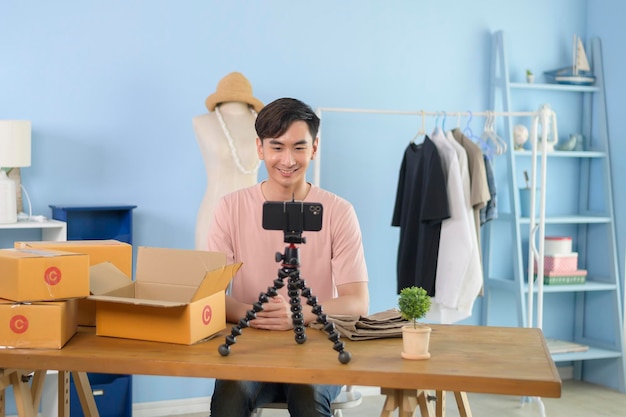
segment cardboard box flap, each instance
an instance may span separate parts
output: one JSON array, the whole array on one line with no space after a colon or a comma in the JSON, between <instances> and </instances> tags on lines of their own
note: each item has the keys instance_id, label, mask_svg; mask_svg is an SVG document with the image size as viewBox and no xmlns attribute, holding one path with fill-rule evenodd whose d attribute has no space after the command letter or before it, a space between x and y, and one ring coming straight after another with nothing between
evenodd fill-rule
<instances>
[{"instance_id":1,"label":"cardboard box flap","mask_svg":"<svg viewBox=\"0 0 626 417\"><path fill-rule=\"evenodd\" d=\"M14 243L14 247L22 249L35 248L39 248L46 245L52 245L56 247L71 246L82 246L105 245L118 246L123 245L127 245L129 244L112 239L108 239L104 240L81 240L59 241L18 241Z\"/></svg>"},{"instance_id":2,"label":"cardboard box flap","mask_svg":"<svg viewBox=\"0 0 626 417\"><path fill-rule=\"evenodd\" d=\"M35 258L48 257L80 255L76 253L56 250L48 249L22 249L8 248L3 250L3 255L14 258Z\"/></svg>"},{"instance_id":3,"label":"cardboard box flap","mask_svg":"<svg viewBox=\"0 0 626 417\"><path fill-rule=\"evenodd\" d=\"M157 300L143 299L127 297L108 296L104 295L100 295L96 296L90 296L89 299L94 300L100 302L112 302L118 304L125 304L146 306L163 307L182 307L187 306L187 302Z\"/></svg>"},{"instance_id":4,"label":"cardboard box flap","mask_svg":"<svg viewBox=\"0 0 626 417\"><path fill-rule=\"evenodd\" d=\"M226 290L231 280L243 263L236 263L219 268L208 272L201 284L196 291L193 297L192 301L196 301L200 299L208 296L218 291Z\"/></svg>"},{"instance_id":5,"label":"cardboard box flap","mask_svg":"<svg viewBox=\"0 0 626 417\"><path fill-rule=\"evenodd\" d=\"M108 293L112 291L132 284L132 280L123 273L113 264L109 262L104 262L90 267L90 292L94 295L100 295Z\"/></svg>"},{"instance_id":6,"label":"cardboard box flap","mask_svg":"<svg viewBox=\"0 0 626 417\"><path fill-rule=\"evenodd\" d=\"M137 267L135 280L143 282L168 283L177 282L183 285L187 285L197 287L201 284L207 272L226 265L226 255L223 253L191 250L147 247L139 247L137 255Z\"/></svg>"},{"instance_id":7,"label":"cardboard box flap","mask_svg":"<svg viewBox=\"0 0 626 417\"><path fill-rule=\"evenodd\" d=\"M17 301L8 300L0 298L0 305L10 305L14 307L14 308L18 308L21 306L42 305L42 306L57 305L62 305L62 304L67 301L44 301L22 302L15 302Z\"/></svg>"}]
</instances>

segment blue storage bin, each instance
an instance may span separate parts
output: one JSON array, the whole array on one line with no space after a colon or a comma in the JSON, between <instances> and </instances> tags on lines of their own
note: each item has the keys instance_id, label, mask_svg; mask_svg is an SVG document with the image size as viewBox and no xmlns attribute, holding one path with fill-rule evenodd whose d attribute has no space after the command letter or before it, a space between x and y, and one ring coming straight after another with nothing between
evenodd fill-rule
<instances>
[{"instance_id":1,"label":"blue storage bin","mask_svg":"<svg viewBox=\"0 0 626 417\"><path fill-rule=\"evenodd\" d=\"M130 375L108 374L88 374L88 378L90 382L95 401L100 417L132 417L132 380ZM73 378L70 378L70 417L82 417L84 416Z\"/></svg>"}]
</instances>

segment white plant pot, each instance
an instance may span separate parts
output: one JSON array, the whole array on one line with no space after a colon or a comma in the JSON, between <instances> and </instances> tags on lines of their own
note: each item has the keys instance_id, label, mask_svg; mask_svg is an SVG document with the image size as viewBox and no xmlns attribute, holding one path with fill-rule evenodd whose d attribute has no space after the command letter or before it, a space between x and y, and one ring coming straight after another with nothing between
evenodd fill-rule
<instances>
[{"instance_id":1,"label":"white plant pot","mask_svg":"<svg viewBox=\"0 0 626 417\"><path fill-rule=\"evenodd\" d=\"M530 74L532 75L526 75L526 77L527 83L531 84L534 83L534 75Z\"/></svg>"},{"instance_id":2,"label":"white plant pot","mask_svg":"<svg viewBox=\"0 0 626 417\"><path fill-rule=\"evenodd\" d=\"M417 325L415 328L412 324L402 327L403 350L401 353L401 357L405 359L417 360L430 358L429 347L429 342L431 331L430 327L422 325Z\"/></svg>"}]
</instances>

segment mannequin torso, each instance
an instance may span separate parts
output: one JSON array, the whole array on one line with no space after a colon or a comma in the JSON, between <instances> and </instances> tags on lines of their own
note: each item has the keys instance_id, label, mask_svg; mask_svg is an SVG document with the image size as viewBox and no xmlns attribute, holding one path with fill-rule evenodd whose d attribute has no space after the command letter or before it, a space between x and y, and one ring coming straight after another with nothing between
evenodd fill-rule
<instances>
[{"instance_id":1,"label":"mannequin torso","mask_svg":"<svg viewBox=\"0 0 626 417\"><path fill-rule=\"evenodd\" d=\"M207 178L207 187L198 212L195 235L195 249L200 250L206 250L208 246L207 235L215 205L220 197L235 190L253 185L257 182L258 160L255 141L256 133L254 126L256 116L251 112L247 103L237 102L226 102L221 104L216 108L220 113L233 141L234 153L231 149L229 142L216 112L211 112L194 117L192 123L205 165ZM235 162L238 158L241 166Z\"/></svg>"}]
</instances>

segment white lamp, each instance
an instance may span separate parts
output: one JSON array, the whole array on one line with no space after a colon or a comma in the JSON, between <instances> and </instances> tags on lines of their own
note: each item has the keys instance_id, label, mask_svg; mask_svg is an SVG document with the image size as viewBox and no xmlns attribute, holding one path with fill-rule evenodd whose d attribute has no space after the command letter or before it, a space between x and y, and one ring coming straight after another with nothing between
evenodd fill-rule
<instances>
[{"instance_id":1,"label":"white lamp","mask_svg":"<svg viewBox=\"0 0 626 417\"><path fill-rule=\"evenodd\" d=\"M6 173L2 168L26 167L31 165L31 125L30 121L4 120L0 120L0 224L17 223L17 206L16 202L17 198L15 182L7 177Z\"/></svg>"}]
</instances>

